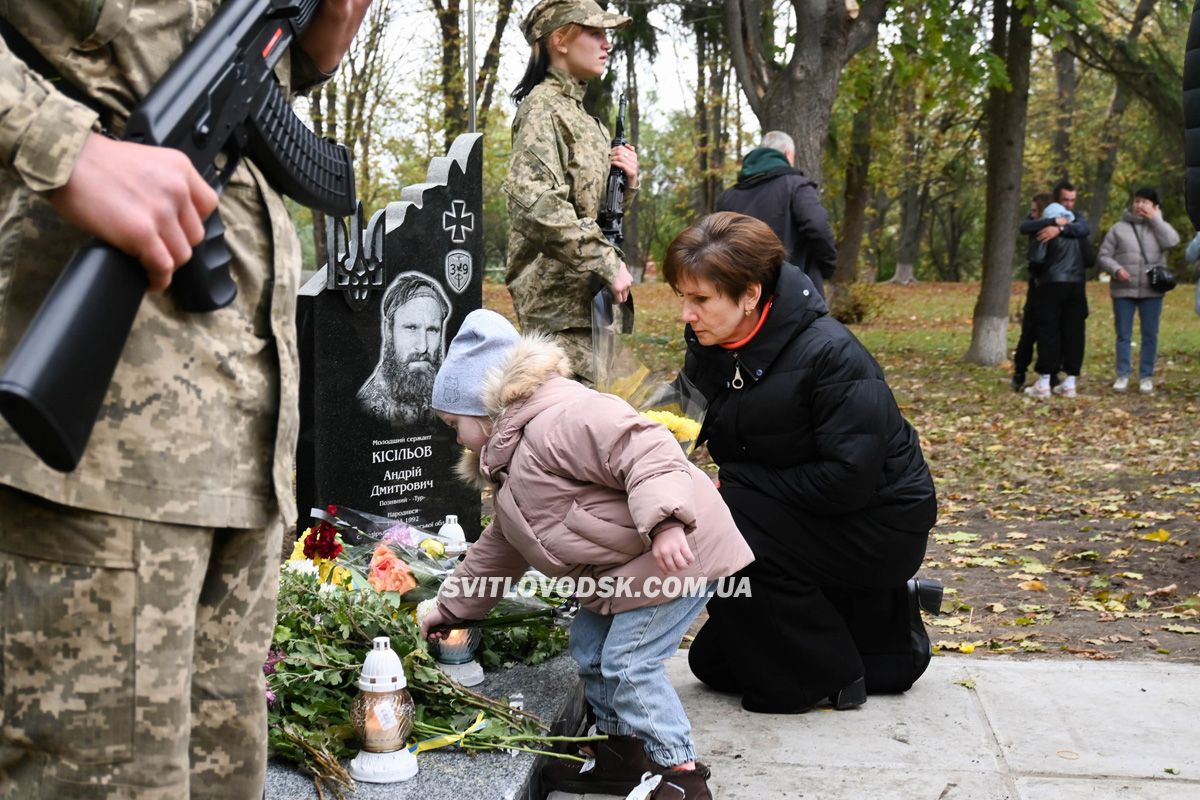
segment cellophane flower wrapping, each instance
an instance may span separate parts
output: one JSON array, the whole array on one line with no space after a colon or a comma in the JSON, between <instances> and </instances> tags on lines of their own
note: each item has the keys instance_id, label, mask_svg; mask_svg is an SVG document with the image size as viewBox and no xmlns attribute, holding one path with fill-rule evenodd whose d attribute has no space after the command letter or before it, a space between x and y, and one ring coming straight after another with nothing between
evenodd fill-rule
<instances>
[{"instance_id":1,"label":"cellophane flower wrapping","mask_svg":"<svg viewBox=\"0 0 1200 800\"><path fill-rule=\"evenodd\" d=\"M679 443L686 455L690 456L695 449L707 408L707 402L703 395L682 373L654 373L638 359L632 347L633 333L632 311L627 306L603 305L597 300L593 307L592 332L595 386L597 390L623 398L644 416L666 426Z\"/></svg>"}]
</instances>

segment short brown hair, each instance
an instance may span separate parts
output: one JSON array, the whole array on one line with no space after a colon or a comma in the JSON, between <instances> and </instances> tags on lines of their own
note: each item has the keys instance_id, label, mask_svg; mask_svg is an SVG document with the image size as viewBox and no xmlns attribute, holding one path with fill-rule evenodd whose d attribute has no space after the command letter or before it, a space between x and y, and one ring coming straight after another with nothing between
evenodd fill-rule
<instances>
[{"instance_id":1,"label":"short brown hair","mask_svg":"<svg viewBox=\"0 0 1200 800\"><path fill-rule=\"evenodd\" d=\"M664 264L664 278L676 290L681 280L704 280L714 285L722 295L736 299L741 298L752 284L760 284L763 290L758 304L763 304L774 292L785 256L784 247L771 228L758 219L733 212L717 212L702 218L680 233L668 246Z\"/></svg>"}]
</instances>

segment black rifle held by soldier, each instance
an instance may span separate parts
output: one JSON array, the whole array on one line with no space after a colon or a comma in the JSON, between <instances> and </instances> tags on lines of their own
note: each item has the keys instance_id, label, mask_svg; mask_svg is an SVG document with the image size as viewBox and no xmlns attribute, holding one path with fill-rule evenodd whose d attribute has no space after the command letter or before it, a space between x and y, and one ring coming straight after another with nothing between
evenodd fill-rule
<instances>
[{"instance_id":1,"label":"black rifle held by soldier","mask_svg":"<svg viewBox=\"0 0 1200 800\"><path fill-rule=\"evenodd\" d=\"M600 230L613 245L619 248L624 240L623 228L624 196L628 182L626 174L620 167L612 165L607 179L605 198L597 219ZM606 286L597 286L593 302L593 313L598 314L605 324L612 325L614 311L612 291ZM614 137L610 145L614 148L625 146L624 127L627 99L623 93L620 98ZM633 328L634 308L633 299L631 291L624 304L627 310L623 320L623 333L631 333Z\"/></svg>"},{"instance_id":2,"label":"black rifle held by soldier","mask_svg":"<svg viewBox=\"0 0 1200 800\"><path fill-rule=\"evenodd\" d=\"M334 216L350 216L356 204L351 158L344 147L314 135L294 113L273 74L274 66L310 23L321 0L225 0L207 25L129 117L123 139L182 151L209 184L219 189L227 183L241 157L250 157L275 188L302 204ZM148 283L136 258L95 239L74 253L0 374L0 412L20 437L46 464L59 471L71 471L80 461ZM231 255L223 240L224 226L216 210L205 222L205 238L194 250L191 260L174 273L171 288L176 304L186 312L212 311L230 304L238 292L229 272Z\"/></svg>"}]
</instances>

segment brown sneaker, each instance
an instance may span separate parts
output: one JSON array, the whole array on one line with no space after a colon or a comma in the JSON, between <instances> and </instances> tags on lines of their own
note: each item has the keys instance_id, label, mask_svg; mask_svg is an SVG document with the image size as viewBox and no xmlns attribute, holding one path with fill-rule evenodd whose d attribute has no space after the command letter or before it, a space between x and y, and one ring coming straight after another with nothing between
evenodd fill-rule
<instances>
[{"instance_id":1,"label":"brown sneaker","mask_svg":"<svg viewBox=\"0 0 1200 800\"><path fill-rule=\"evenodd\" d=\"M542 786L547 791L560 791L579 794L593 793L626 795L641 782L643 774L658 767L648 757L642 740L633 736L609 735L607 740L593 743L595 750L594 758L584 763L555 759L543 767L541 775Z\"/></svg>"},{"instance_id":2,"label":"brown sneaker","mask_svg":"<svg viewBox=\"0 0 1200 800\"><path fill-rule=\"evenodd\" d=\"M696 762L695 768L691 770L677 770L656 765L653 771L643 776L645 780L628 796L632 798L645 798L645 800L712 800L712 795L707 783L711 773L710 769L700 762ZM641 789L649 790L647 794L636 794Z\"/></svg>"}]
</instances>

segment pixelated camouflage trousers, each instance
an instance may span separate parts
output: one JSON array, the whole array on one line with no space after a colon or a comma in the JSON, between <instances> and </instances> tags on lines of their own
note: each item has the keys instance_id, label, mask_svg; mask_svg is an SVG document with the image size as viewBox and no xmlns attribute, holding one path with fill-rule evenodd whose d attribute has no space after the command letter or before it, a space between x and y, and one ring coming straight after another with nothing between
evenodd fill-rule
<instances>
[{"instance_id":1,"label":"pixelated camouflage trousers","mask_svg":"<svg viewBox=\"0 0 1200 800\"><path fill-rule=\"evenodd\" d=\"M595 370L593 360L593 338L591 329L577 328L548 332L567 355L574 372L574 379L590 387L594 387Z\"/></svg>"},{"instance_id":2,"label":"pixelated camouflage trousers","mask_svg":"<svg viewBox=\"0 0 1200 800\"><path fill-rule=\"evenodd\" d=\"M266 758L266 708L262 667L273 631L282 523L258 530L200 528L143 521L66 508L0 486L0 597L3 603L0 692L0 798L72 800L178 800L188 797L257 800L262 796Z\"/></svg>"}]
</instances>

